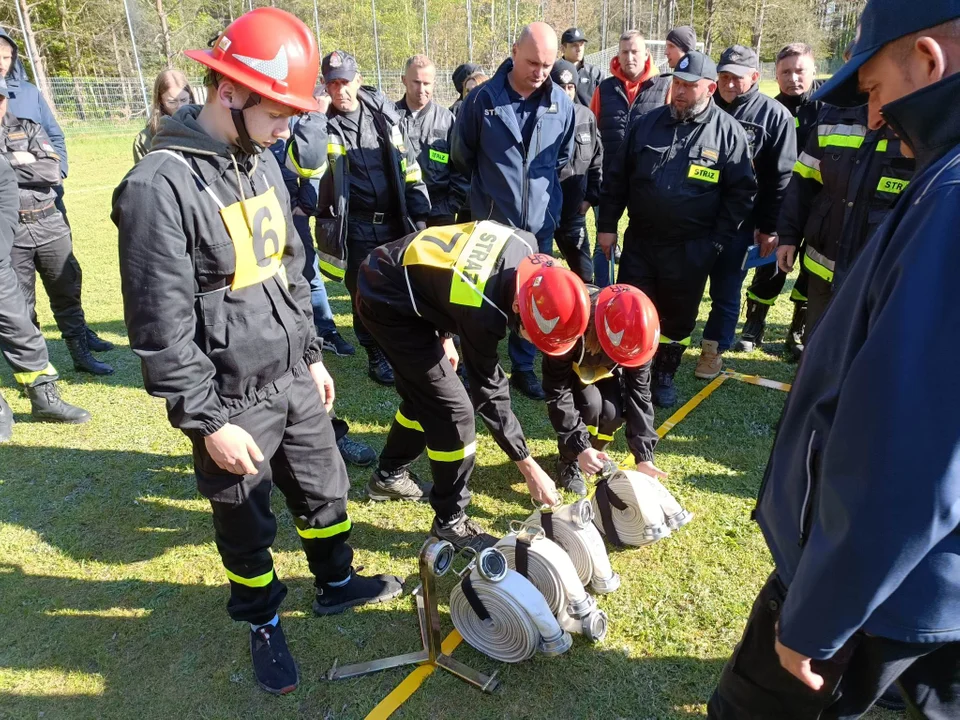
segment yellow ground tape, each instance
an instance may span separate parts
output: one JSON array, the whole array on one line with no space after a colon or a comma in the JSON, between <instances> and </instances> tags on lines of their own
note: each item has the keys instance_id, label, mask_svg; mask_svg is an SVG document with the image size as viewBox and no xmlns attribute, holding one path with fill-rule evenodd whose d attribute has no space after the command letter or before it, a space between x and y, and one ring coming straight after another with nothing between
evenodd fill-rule
<instances>
[{"instance_id":1,"label":"yellow ground tape","mask_svg":"<svg viewBox=\"0 0 960 720\"><path fill-rule=\"evenodd\" d=\"M789 392L792 385L756 376L751 376L725 370L685 404L656 430L661 439L728 379L734 379L751 384ZM365 720L387 720L422 684L436 669L435 665L425 664L416 668L367 715ZM448 656L462 641L462 637L457 630L453 630L442 642L442 652Z\"/></svg>"},{"instance_id":2,"label":"yellow ground tape","mask_svg":"<svg viewBox=\"0 0 960 720\"><path fill-rule=\"evenodd\" d=\"M436 669L436 665L424 664L415 669L366 716L366 720L387 720L420 686ZM443 654L450 655L461 642L462 637L457 630L453 630L442 642L441 649Z\"/></svg>"},{"instance_id":3,"label":"yellow ground tape","mask_svg":"<svg viewBox=\"0 0 960 720\"><path fill-rule=\"evenodd\" d=\"M657 429L658 436L662 438L719 387L728 379L729 375L721 374L707 385L698 393L693 397Z\"/></svg>"}]
</instances>

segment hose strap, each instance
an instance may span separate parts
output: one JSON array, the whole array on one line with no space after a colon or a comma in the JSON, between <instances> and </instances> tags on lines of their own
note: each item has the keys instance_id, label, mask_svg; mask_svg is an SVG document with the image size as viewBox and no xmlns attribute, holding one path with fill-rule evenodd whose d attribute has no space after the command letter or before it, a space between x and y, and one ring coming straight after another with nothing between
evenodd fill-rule
<instances>
[{"instance_id":1,"label":"hose strap","mask_svg":"<svg viewBox=\"0 0 960 720\"><path fill-rule=\"evenodd\" d=\"M526 540L518 537L516 541L515 554L515 559L516 571L525 578L529 579L529 557L530 543Z\"/></svg>"},{"instance_id":2,"label":"hose strap","mask_svg":"<svg viewBox=\"0 0 960 720\"><path fill-rule=\"evenodd\" d=\"M461 583L461 588L465 597L473 610L480 620L486 623L490 621L490 616L478 595L474 589L470 577L470 573L466 573Z\"/></svg>"},{"instance_id":3,"label":"hose strap","mask_svg":"<svg viewBox=\"0 0 960 720\"><path fill-rule=\"evenodd\" d=\"M540 518L540 524L547 538L555 542L553 520L553 514L549 512L542 512Z\"/></svg>"},{"instance_id":4,"label":"hose strap","mask_svg":"<svg viewBox=\"0 0 960 720\"><path fill-rule=\"evenodd\" d=\"M611 490L607 479L601 479L596 486L596 497L600 512L601 521L607 538L617 547L624 547L613 521L611 509L611 505L622 512L629 507Z\"/></svg>"}]
</instances>

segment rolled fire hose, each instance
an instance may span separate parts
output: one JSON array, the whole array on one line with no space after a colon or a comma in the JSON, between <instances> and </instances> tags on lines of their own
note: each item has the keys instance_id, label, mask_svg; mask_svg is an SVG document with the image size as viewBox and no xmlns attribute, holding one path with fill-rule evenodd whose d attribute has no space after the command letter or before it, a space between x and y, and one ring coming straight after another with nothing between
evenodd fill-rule
<instances>
[{"instance_id":1,"label":"rolled fire hose","mask_svg":"<svg viewBox=\"0 0 960 720\"><path fill-rule=\"evenodd\" d=\"M619 589L621 577L612 570L605 545L601 535L593 523L594 511L589 501L582 499L574 503L555 509L551 512L539 511L533 513L525 522L543 528L546 536L566 551L577 571L578 577L584 586L589 585L595 594L607 594Z\"/></svg>"},{"instance_id":2,"label":"rolled fire hose","mask_svg":"<svg viewBox=\"0 0 960 720\"><path fill-rule=\"evenodd\" d=\"M594 522L614 545L644 546L655 542L669 535L692 520L693 515L681 507L672 494L657 480L637 471L623 470L611 466L603 470L592 502L596 515Z\"/></svg>"},{"instance_id":3,"label":"rolled fire hose","mask_svg":"<svg viewBox=\"0 0 960 720\"><path fill-rule=\"evenodd\" d=\"M519 528L499 541L495 546L505 557L509 566L528 578L543 596L560 625L564 630L581 634L594 642L599 642L605 637L607 629L607 616L597 605L593 597L587 593L569 556L559 545L545 537L539 527L532 534L525 528Z\"/></svg>"},{"instance_id":4,"label":"rolled fire hose","mask_svg":"<svg viewBox=\"0 0 960 720\"><path fill-rule=\"evenodd\" d=\"M530 581L507 566L506 560L498 550L490 548L483 551L465 575L463 581L454 587L450 599L450 614L454 625L468 644L490 657L503 662L515 663L530 659L538 650L548 656L562 654L572 646L572 636L561 628L542 595Z\"/></svg>"}]
</instances>

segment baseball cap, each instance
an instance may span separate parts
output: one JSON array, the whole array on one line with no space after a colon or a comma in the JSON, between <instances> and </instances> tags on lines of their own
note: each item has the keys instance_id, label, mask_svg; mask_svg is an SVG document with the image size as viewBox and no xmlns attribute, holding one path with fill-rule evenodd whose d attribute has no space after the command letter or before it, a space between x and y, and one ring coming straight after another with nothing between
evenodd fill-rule
<instances>
[{"instance_id":1,"label":"baseball cap","mask_svg":"<svg viewBox=\"0 0 960 720\"><path fill-rule=\"evenodd\" d=\"M561 41L562 44L581 42L587 42L587 39L581 29L573 27L568 29L562 34Z\"/></svg>"},{"instance_id":2,"label":"baseball cap","mask_svg":"<svg viewBox=\"0 0 960 720\"><path fill-rule=\"evenodd\" d=\"M858 90L858 70L885 45L904 36L945 23L960 16L960 4L955 0L874 0L870 0L861 15L850 60L835 74L820 86L812 98L843 107L855 106L863 103L863 96Z\"/></svg>"},{"instance_id":3,"label":"baseball cap","mask_svg":"<svg viewBox=\"0 0 960 720\"><path fill-rule=\"evenodd\" d=\"M551 79L555 84L562 85L577 84L578 73L576 67L569 61L562 59L558 59L554 64L551 73Z\"/></svg>"},{"instance_id":4,"label":"baseball cap","mask_svg":"<svg viewBox=\"0 0 960 720\"><path fill-rule=\"evenodd\" d=\"M0 75L0 95L4 98L8 98L9 96L7 85L5 79Z\"/></svg>"},{"instance_id":5,"label":"baseball cap","mask_svg":"<svg viewBox=\"0 0 960 720\"><path fill-rule=\"evenodd\" d=\"M759 70L759 60L757 55L753 49L740 45L733 45L721 54L720 61L717 68L717 72L728 72L743 77Z\"/></svg>"},{"instance_id":6,"label":"baseball cap","mask_svg":"<svg viewBox=\"0 0 960 720\"><path fill-rule=\"evenodd\" d=\"M353 56L345 52L337 50L330 53L323 58L321 65L321 73L324 83L328 83L338 80L344 80L350 82L354 80L359 72L357 62Z\"/></svg>"},{"instance_id":7,"label":"baseball cap","mask_svg":"<svg viewBox=\"0 0 960 720\"><path fill-rule=\"evenodd\" d=\"M698 51L693 50L684 55L678 63L674 71L673 75L687 82L695 82L703 79L707 79L713 81L717 81L717 67L713 60L708 56Z\"/></svg>"}]
</instances>

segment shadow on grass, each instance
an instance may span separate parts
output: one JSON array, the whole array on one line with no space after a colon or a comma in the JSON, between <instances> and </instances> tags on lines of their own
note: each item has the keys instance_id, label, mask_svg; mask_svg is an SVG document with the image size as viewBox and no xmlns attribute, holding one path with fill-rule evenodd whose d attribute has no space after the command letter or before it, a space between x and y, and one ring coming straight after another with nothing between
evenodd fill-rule
<instances>
[{"instance_id":1,"label":"shadow on grass","mask_svg":"<svg viewBox=\"0 0 960 720\"><path fill-rule=\"evenodd\" d=\"M319 620L309 611L313 590L307 579L293 578L281 612L290 647L300 666L301 686L295 694L276 699L257 689L249 663L246 627L230 622L225 613L226 588L130 580L104 582L23 574L18 566L0 566L0 591L10 612L5 624L10 640L0 653L5 672L22 681L0 696L4 717L100 717L104 718L239 717L363 718L409 672L407 668L334 683L322 678L335 661L340 665L416 650L420 643L413 603L408 595L396 602ZM484 695L443 672L433 673L397 717L463 718L622 717L684 718L698 716L717 679L724 660L666 656L632 657L610 643L593 646L579 637L569 653L555 658L538 657L519 665L502 665L462 644L453 655L483 672L497 671L503 687L494 695ZM30 678L34 672L71 677L58 688ZM443 634L453 627L442 610ZM452 582L444 582L440 597L446 597Z\"/></svg>"}]
</instances>

